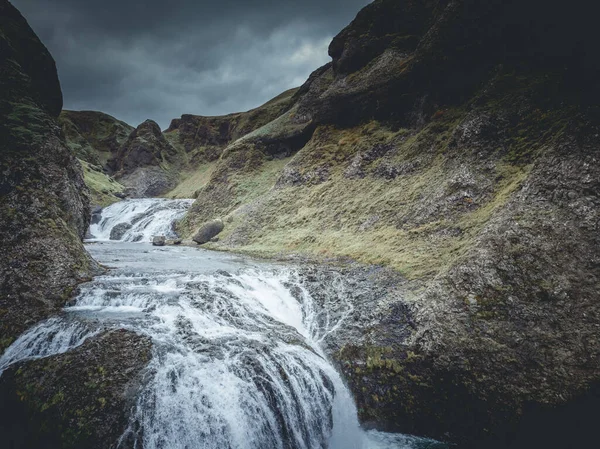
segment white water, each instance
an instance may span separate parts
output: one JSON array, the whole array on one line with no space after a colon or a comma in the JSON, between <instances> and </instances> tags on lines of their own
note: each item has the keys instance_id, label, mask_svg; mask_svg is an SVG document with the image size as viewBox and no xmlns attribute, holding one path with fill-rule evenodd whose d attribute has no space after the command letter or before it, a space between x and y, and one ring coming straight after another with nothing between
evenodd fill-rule
<instances>
[{"instance_id":1,"label":"white water","mask_svg":"<svg viewBox=\"0 0 600 449\"><path fill-rule=\"evenodd\" d=\"M194 200L173 200L151 198L147 199L126 200L109 206L101 211L101 220L97 223L93 223L90 227L90 232L95 240L104 241L111 240L111 231L118 225L125 225L130 228L123 233L121 238L112 240L132 242L150 242L154 236L175 237L172 227L173 223L182 218Z\"/></svg>"},{"instance_id":2,"label":"white water","mask_svg":"<svg viewBox=\"0 0 600 449\"><path fill-rule=\"evenodd\" d=\"M338 329L352 310L345 281L341 275L330 272L323 276L323 288L317 300L307 288L300 272L294 269L262 265L232 256L217 254L192 248L160 248L130 243L97 243L88 247L93 256L102 263L117 267L110 273L82 286L80 294L61 317L50 319L26 332L0 357L0 371L19 361L62 353L81 345L87 339L109 328L125 328L150 337L153 342L153 356L147 371L147 380L138 393L137 405L121 441L148 449L230 449L378 449L432 447L433 442L406 436L364 431L359 427L355 405L350 393L321 349L322 340ZM144 206L127 203L111 210L110 221L117 223L117 209L131 217Z\"/></svg>"}]
</instances>

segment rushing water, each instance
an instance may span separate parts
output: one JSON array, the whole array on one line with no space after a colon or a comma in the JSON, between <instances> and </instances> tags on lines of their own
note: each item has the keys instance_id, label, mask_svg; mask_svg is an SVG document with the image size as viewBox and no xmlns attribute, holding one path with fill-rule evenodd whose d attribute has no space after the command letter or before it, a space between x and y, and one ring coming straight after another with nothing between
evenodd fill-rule
<instances>
[{"instance_id":1,"label":"rushing water","mask_svg":"<svg viewBox=\"0 0 600 449\"><path fill-rule=\"evenodd\" d=\"M191 449L195 448L270 449L365 449L442 447L438 443L406 436L364 431L359 427L355 405L349 391L321 349L322 340L341 325L352 305L347 300L345 281L339 274L329 273L318 301L310 294L298 270L254 262L242 258L185 247L154 248L147 244L120 242L88 244L88 250L100 262L115 268L82 287L79 295L61 316L47 320L22 335L0 358L0 371L18 361L66 352L107 328L124 328L149 336L154 344L147 379L138 394L137 405L122 441L138 441L147 449ZM113 225L154 207L144 200L126 202L109 208ZM142 229L157 229L169 221L160 215L161 226L149 223ZM100 237L110 233L102 217ZM326 303L336 304L335 315L329 312ZM161 201L160 210L172 207ZM171 218L180 212L177 205Z\"/></svg>"},{"instance_id":2,"label":"rushing water","mask_svg":"<svg viewBox=\"0 0 600 449\"><path fill-rule=\"evenodd\" d=\"M193 200L172 200L153 198L146 199L126 200L112 205L102 210L100 218L95 217L90 228L90 232L94 239L103 241L112 240L131 242L150 242L154 236L162 235L168 237L176 237L173 228L173 223L182 218L193 202ZM116 239L111 233L118 227L122 228Z\"/></svg>"}]
</instances>

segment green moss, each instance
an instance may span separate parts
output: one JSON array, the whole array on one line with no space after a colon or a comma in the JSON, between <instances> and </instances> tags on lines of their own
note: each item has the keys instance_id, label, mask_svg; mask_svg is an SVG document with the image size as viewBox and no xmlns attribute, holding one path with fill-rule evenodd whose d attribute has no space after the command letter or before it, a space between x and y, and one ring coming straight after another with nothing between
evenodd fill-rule
<instances>
[{"instance_id":1,"label":"green moss","mask_svg":"<svg viewBox=\"0 0 600 449\"><path fill-rule=\"evenodd\" d=\"M92 203L104 207L121 200L114 194L124 191L124 187L112 178L104 173L100 168L80 159L80 162L84 171L84 180L90 191L92 198Z\"/></svg>"}]
</instances>

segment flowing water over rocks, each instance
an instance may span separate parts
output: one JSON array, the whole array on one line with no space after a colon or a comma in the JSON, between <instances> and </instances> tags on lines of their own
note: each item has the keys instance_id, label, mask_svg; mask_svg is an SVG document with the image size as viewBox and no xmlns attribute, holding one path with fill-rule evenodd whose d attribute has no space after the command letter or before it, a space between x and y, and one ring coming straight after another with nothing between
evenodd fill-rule
<instances>
[{"instance_id":1,"label":"flowing water over rocks","mask_svg":"<svg viewBox=\"0 0 600 449\"><path fill-rule=\"evenodd\" d=\"M102 241L111 240L130 242L150 242L154 236L177 237L172 227L176 221L182 218L194 200L171 200L156 198L145 198L147 199L126 200L112 205L104 209L95 216L90 227L90 233L93 239Z\"/></svg>"},{"instance_id":2,"label":"flowing water over rocks","mask_svg":"<svg viewBox=\"0 0 600 449\"><path fill-rule=\"evenodd\" d=\"M125 329L149 337L153 343L152 358L140 387L128 427L118 443L122 447L142 447L146 449L238 448L333 449L425 448L442 447L436 442L406 436L364 431L359 427L355 405L349 391L321 348L322 340L339 327L352 309L344 276L330 272L319 299L315 299L307 287L300 270L187 247L154 248L147 244L120 242L99 242L88 245L88 250L100 263L113 267L110 272L81 287L78 295L60 316L43 322L22 335L0 358L0 372L16 362L63 353L81 345L88 339L107 329ZM113 226L140 213L156 208L162 227L166 221L160 211L171 210L178 215L181 204L135 200L114 206L99 225L104 237L109 231L109 216ZM149 222L141 232L158 229L158 224ZM326 303L336 303L336 310L328 310Z\"/></svg>"}]
</instances>

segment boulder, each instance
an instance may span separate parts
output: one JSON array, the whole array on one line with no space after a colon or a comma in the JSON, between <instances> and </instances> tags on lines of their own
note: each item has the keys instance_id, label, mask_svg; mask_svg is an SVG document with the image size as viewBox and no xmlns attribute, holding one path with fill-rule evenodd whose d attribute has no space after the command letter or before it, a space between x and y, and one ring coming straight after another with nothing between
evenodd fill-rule
<instances>
[{"instance_id":1,"label":"boulder","mask_svg":"<svg viewBox=\"0 0 600 449\"><path fill-rule=\"evenodd\" d=\"M131 229L132 226L131 223L121 223L117 225L111 230L110 236L110 240L114 240L118 241L121 240L124 235L127 231Z\"/></svg>"},{"instance_id":2,"label":"boulder","mask_svg":"<svg viewBox=\"0 0 600 449\"><path fill-rule=\"evenodd\" d=\"M199 229L193 238L193 241L199 244L204 244L209 242L215 237L223 231L224 227L224 223L219 219L204 223Z\"/></svg>"},{"instance_id":3,"label":"boulder","mask_svg":"<svg viewBox=\"0 0 600 449\"><path fill-rule=\"evenodd\" d=\"M153 243L152 241L153 246L165 246L166 242L166 237L164 236L155 236L153 239Z\"/></svg>"}]
</instances>

